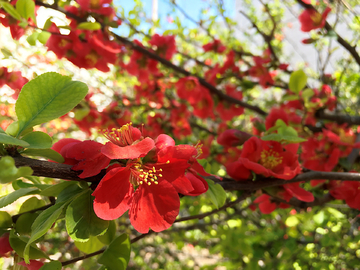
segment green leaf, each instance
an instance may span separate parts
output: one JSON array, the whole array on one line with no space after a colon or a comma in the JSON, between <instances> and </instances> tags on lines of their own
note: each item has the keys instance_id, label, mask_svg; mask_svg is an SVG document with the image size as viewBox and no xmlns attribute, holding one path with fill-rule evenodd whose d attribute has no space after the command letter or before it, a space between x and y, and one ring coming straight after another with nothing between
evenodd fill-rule
<instances>
[{"instance_id":1,"label":"green leaf","mask_svg":"<svg viewBox=\"0 0 360 270\"><path fill-rule=\"evenodd\" d=\"M25 84L20 93L16 103L15 108L19 123L19 127L18 136L26 129L34 126L38 124L44 123L61 116L65 114L75 107L85 96L87 94L88 88L84 83L76 81L71 81L71 78L67 76L63 76L54 72L49 72L39 76Z\"/></svg>"},{"instance_id":2,"label":"green leaf","mask_svg":"<svg viewBox=\"0 0 360 270\"><path fill-rule=\"evenodd\" d=\"M0 143L12 145L16 145L24 147L30 146L28 145L30 144L25 141L18 139L15 138L5 133L0 133Z\"/></svg>"},{"instance_id":3,"label":"green leaf","mask_svg":"<svg viewBox=\"0 0 360 270\"><path fill-rule=\"evenodd\" d=\"M85 242L82 242L74 241L75 246L81 251L88 254L91 253L95 252L99 250L104 247L105 244L101 242L98 238L99 237L90 236L89 240Z\"/></svg>"},{"instance_id":4,"label":"green leaf","mask_svg":"<svg viewBox=\"0 0 360 270\"><path fill-rule=\"evenodd\" d=\"M46 263L38 270L60 270L62 269L62 265L61 262L57 261L52 261L48 263Z\"/></svg>"},{"instance_id":5,"label":"green leaf","mask_svg":"<svg viewBox=\"0 0 360 270\"><path fill-rule=\"evenodd\" d=\"M64 159L61 154L52 149L27 149L21 152L21 153L29 156L42 157L55 161L59 163L63 163L64 161Z\"/></svg>"},{"instance_id":6,"label":"green leaf","mask_svg":"<svg viewBox=\"0 0 360 270\"><path fill-rule=\"evenodd\" d=\"M57 197L60 193L62 191L66 188L73 185L77 185L78 184L74 181L61 181L60 183L56 184L44 189L40 193L41 196L50 196Z\"/></svg>"},{"instance_id":7,"label":"green leaf","mask_svg":"<svg viewBox=\"0 0 360 270\"><path fill-rule=\"evenodd\" d=\"M16 190L9 194L0 198L0 208L4 207L12 203L21 197L28 195L37 194L39 193L37 188L26 188L22 189Z\"/></svg>"},{"instance_id":8,"label":"green leaf","mask_svg":"<svg viewBox=\"0 0 360 270\"><path fill-rule=\"evenodd\" d=\"M14 232L14 230L11 230L9 237L9 241L11 246L20 257L24 257L24 250L27 244L27 242L28 238L22 237L17 236ZM28 258L33 259L47 258L49 257L34 244L33 245L29 245L28 252Z\"/></svg>"},{"instance_id":9,"label":"green leaf","mask_svg":"<svg viewBox=\"0 0 360 270\"><path fill-rule=\"evenodd\" d=\"M47 149L51 148L52 144L52 138L47 134L43 132L37 131L33 131L35 132L31 132L22 137L21 139L25 141L30 145L25 148L45 149Z\"/></svg>"},{"instance_id":10,"label":"green leaf","mask_svg":"<svg viewBox=\"0 0 360 270\"><path fill-rule=\"evenodd\" d=\"M18 0L16 3L16 9L21 16L27 20L30 18L35 18L35 2L32 0Z\"/></svg>"},{"instance_id":11,"label":"green leaf","mask_svg":"<svg viewBox=\"0 0 360 270\"><path fill-rule=\"evenodd\" d=\"M51 35L52 34L46 31L43 31L39 33L38 38L39 42L43 44L46 44L48 39L49 39Z\"/></svg>"},{"instance_id":12,"label":"green leaf","mask_svg":"<svg viewBox=\"0 0 360 270\"><path fill-rule=\"evenodd\" d=\"M204 179L207 181L209 188L206 194L210 199L215 206L217 208L218 208L224 205L226 198L226 193L222 187L222 186L209 179Z\"/></svg>"},{"instance_id":13,"label":"green leaf","mask_svg":"<svg viewBox=\"0 0 360 270\"><path fill-rule=\"evenodd\" d=\"M309 100L312 96L313 98L314 92L314 90L309 88L308 88L304 90L301 95L304 100Z\"/></svg>"},{"instance_id":14,"label":"green leaf","mask_svg":"<svg viewBox=\"0 0 360 270\"><path fill-rule=\"evenodd\" d=\"M17 20L21 21L20 20L22 19L20 14L18 12L14 7L14 6L9 3L4 1L0 1L0 6L10 15Z\"/></svg>"},{"instance_id":15,"label":"green leaf","mask_svg":"<svg viewBox=\"0 0 360 270\"><path fill-rule=\"evenodd\" d=\"M302 137L284 135L274 133L272 134L266 135L260 138L265 141L273 141L291 143L300 143L308 140L301 138Z\"/></svg>"},{"instance_id":16,"label":"green leaf","mask_svg":"<svg viewBox=\"0 0 360 270\"><path fill-rule=\"evenodd\" d=\"M77 27L78 29L89 30L97 30L101 29L101 24L97 22L82 22L84 23L80 23Z\"/></svg>"},{"instance_id":17,"label":"green leaf","mask_svg":"<svg viewBox=\"0 0 360 270\"><path fill-rule=\"evenodd\" d=\"M116 222L113 220L112 219L109 223L109 225L107 231L106 230L105 234L98 236L98 238L102 243L107 245L111 243L113 240L115 236L116 232Z\"/></svg>"},{"instance_id":18,"label":"green leaf","mask_svg":"<svg viewBox=\"0 0 360 270\"><path fill-rule=\"evenodd\" d=\"M93 199L91 195L92 192L89 188L88 190L73 200L71 204L67 207L65 221L66 219L66 228L69 235L72 239L80 242L84 242L88 240L90 236L95 236L103 234L107 229L109 225L109 221L98 218L94 212L93 207Z\"/></svg>"},{"instance_id":19,"label":"green leaf","mask_svg":"<svg viewBox=\"0 0 360 270\"><path fill-rule=\"evenodd\" d=\"M328 206L327 210L329 213L337 219L341 219L346 218L346 215L345 215L339 211L333 208L329 207Z\"/></svg>"},{"instance_id":20,"label":"green leaf","mask_svg":"<svg viewBox=\"0 0 360 270\"><path fill-rule=\"evenodd\" d=\"M130 257L130 253L131 249L130 244L130 240L127 234L122 234L111 242L111 243L101 256L99 257L98 262L99 263L104 265L110 270L125 270L129 261Z\"/></svg>"},{"instance_id":21,"label":"green leaf","mask_svg":"<svg viewBox=\"0 0 360 270\"><path fill-rule=\"evenodd\" d=\"M33 32L30 36L28 36L26 40L27 40L27 41L31 46L35 46L36 44L36 42L38 38L39 32L35 31L37 32Z\"/></svg>"},{"instance_id":22,"label":"green leaf","mask_svg":"<svg viewBox=\"0 0 360 270\"><path fill-rule=\"evenodd\" d=\"M2 229L6 228L10 228L12 225L12 219L9 213L8 213L4 211L0 211L0 228Z\"/></svg>"},{"instance_id":23,"label":"green leaf","mask_svg":"<svg viewBox=\"0 0 360 270\"><path fill-rule=\"evenodd\" d=\"M32 197L28 199L20 206L19 213L23 213L26 212L39 208L43 206L45 206L45 201L37 198L38 197Z\"/></svg>"},{"instance_id":24,"label":"green leaf","mask_svg":"<svg viewBox=\"0 0 360 270\"><path fill-rule=\"evenodd\" d=\"M307 77L303 70L298 70L296 71L295 71L291 74L289 84L289 89L296 94L298 94L306 85L307 81Z\"/></svg>"},{"instance_id":25,"label":"green leaf","mask_svg":"<svg viewBox=\"0 0 360 270\"><path fill-rule=\"evenodd\" d=\"M286 220L285 222L286 226L291 227L293 227L299 224L299 219L295 216L289 216Z\"/></svg>"},{"instance_id":26,"label":"green leaf","mask_svg":"<svg viewBox=\"0 0 360 270\"><path fill-rule=\"evenodd\" d=\"M31 176L33 172L31 168L26 166L17 168L15 165L14 159L9 156L5 156L1 158L0 163L0 183L3 184L11 182L19 178L20 177L27 176Z\"/></svg>"},{"instance_id":27,"label":"green leaf","mask_svg":"<svg viewBox=\"0 0 360 270\"><path fill-rule=\"evenodd\" d=\"M46 234L46 233L52 226L56 221L62 212L63 208L68 204L66 203L60 203L52 206L42 212L41 213L35 220L31 227L32 230L30 239L29 240L25 247L24 252L24 258L26 263L29 263L29 255L30 245L35 241L41 237Z\"/></svg>"},{"instance_id":28,"label":"green leaf","mask_svg":"<svg viewBox=\"0 0 360 270\"><path fill-rule=\"evenodd\" d=\"M319 225L323 223L325 219L325 212L322 210L318 212L318 213L313 216L313 220L318 224L319 224Z\"/></svg>"},{"instance_id":29,"label":"green leaf","mask_svg":"<svg viewBox=\"0 0 360 270\"><path fill-rule=\"evenodd\" d=\"M25 213L21 215L20 215L18 219L16 221L15 228L18 234L22 235L26 234L30 235L31 233L31 227L33 223L39 215L38 213Z\"/></svg>"}]
</instances>

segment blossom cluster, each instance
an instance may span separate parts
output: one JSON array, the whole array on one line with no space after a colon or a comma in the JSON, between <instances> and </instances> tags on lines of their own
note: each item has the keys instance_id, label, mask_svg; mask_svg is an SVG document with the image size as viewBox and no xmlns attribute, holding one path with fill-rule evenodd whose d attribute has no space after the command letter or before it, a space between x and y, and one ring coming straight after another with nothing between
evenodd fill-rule
<instances>
[{"instance_id":1,"label":"blossom cluster","mask_svg":"<svg viewBox=\"0 0 360 270\"><path fill-rule=\"evenodd\" d=\"M189 196L197 196L207 191L209 184L201 177L208 175L197 161L201 151L199 147L187 145L175 145L175 141L169 136L164 134L159 135L155 140L149 137L144 138L141 131L129 123L119 128L101 131L109 141L104 145L92 140L82 141L71 139L62 139L53 145L53 149L61 154L65 159L65 164L73 165L72 170L82 170L79 178L85 178L96 175L106 168L106 174L97 186L93 193L94 198L94 210L97 216L106 220L117 219L129 210L129 218L135 229L141 233L147 233L150 228L157 232L167 229L173 224L179 212L180 202L178 193Z\"/></svg>"}]
</instances>

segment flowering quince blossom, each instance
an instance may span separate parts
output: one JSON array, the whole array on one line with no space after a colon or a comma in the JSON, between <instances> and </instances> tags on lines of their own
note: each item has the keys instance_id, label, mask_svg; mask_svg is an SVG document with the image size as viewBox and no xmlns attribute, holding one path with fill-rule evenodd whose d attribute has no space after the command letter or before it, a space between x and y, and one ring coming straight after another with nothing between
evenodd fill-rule
<instances>
[{"instance_id":1,"label":"flowering quince blossom","mask_svg":"<svg viewBox=\"0 0 360 270\"><path fill-rule=\"evenodd\" d=\"M112 159L127 159L126 164L115 164L107 169L107 173L101 181L93 193L94 199L94 210L97 216L106 220L112 220L118 218L128 210L131 223L135 229L141 233L147 233L150 228L157 232L167 229L172 225L179 211L180 203L178 193L195 196L207 191L207 185L195 174L200 170L193 156L196 148L189 146L175 146L172 139L166 135L159 135L155 143L151 138L143 138L140 131L128 124L120 129L104 134L110 140L102 149L103 154ZM187 175L183 176L188 168Z\"/></svg>"},{"instance_id":2,"label":"flowering quince blossom","mask_svg":"<svg viewBox=\"0 0 360 270\"><path fill-rule=\"evenodd\" d=\"M291 179L301 172L301 170L296 152L298 147L288 147L284 148L279 142L273 141L263 141L256 137L252 137L244 143L242 152L238 160L228 165L227 170L228 174L236 180L245 180L249 178L252 172L268 177L274 177L287 180Z\"/></svg>"},{"instance_id":3,"label":"flowering quince blossom","mask_svg":"<svg viewBox=\"0 0 360 270\"><path fill-rule=\"evenodd\" d=\"M3 257L7 255L7 253L11 252L13 249L10 244L9 241L9 235L7 232L0 237L0 257Z\"/></svg>"},{"instance_id":4,"label":"flowering quince blossom","mask_svg":"<svg viewBox=\"0 0 360 270\"><path fill-rule=\"evenodd\" d=\"M284 200L288 202L294 197L301 201L310 202L314 201L314 197L312 193L301 188L299 183L289 183L277 188L282 190L277 191L276 196L277 197ZM262 194L262 195L255 199L253 203L258 204L260 211L264 214L269 214L274 211L278 207L283 209L290 208L290 205L282 202L279 203L275 201L273 201L271 196L266 194Z\"/></svg>"},{"instance_id":5,"label":"flowering quince blossom","mask_svg":"<svg viewBox=\"0 0 360 270\"><path fill-rule=\"evenodd\" d=\"M108 166L110 162L110 158L101 153L101 149L105 146L100 143L94 141L88 140L82 142L76 139L66 138L59 141L52 146L52 149L60 153L65 159L64 164L73 165L72 170L84 170L79 176L81 178L85 178L97 175L100 171Z\"/></svg>"},{"instance_id":6,"label":"flowering quince blossom","mask_svg":"<svg viewBox=\"0 0 360 270\"><path fill-rule=\"evenodd\" d=\"M305 9L301 14L300 13L299 20L301 24L301 30L304 32L308 32L314 29L323 28L325 25L327 16L331 10L331 8L327 7L323 13L324 14L321 14L314 9Z\"/></svg>"},{"instance_id":7,"label":"flowering quince blossom","mask_svg":"<svg viewBox=\"0 0 360 270\"><path fill-rule=\"evenodd\" d=\"M25 261L23 261L18 263L16 263L25 267L27 267L28 270L39 270L44 264L43 262L35 260L30 260L30 264L26 264Z\"/></svg>"}]
</instances>

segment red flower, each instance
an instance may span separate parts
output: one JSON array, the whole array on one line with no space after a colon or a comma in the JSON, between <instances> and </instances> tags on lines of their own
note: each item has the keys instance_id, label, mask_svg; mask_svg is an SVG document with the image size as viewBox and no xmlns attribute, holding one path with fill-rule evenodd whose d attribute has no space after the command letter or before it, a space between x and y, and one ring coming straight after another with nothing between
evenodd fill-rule
<instances>
[{"instance_id":1,"label":"red flower","mask_svg":"<svg viewBox=\"0 0 360 270\"><path fill-rule=\"evenodd\" d=\"M244 143L243 149L239 159L235 162L228 165L227 167L227 171L230 176L237 180L245 180L249 178L252 170L255 174L260 174L266 177L272 176L278 178L287 180L291 179L301 172L301 169L298 161L298 157L295 152L285 149L279 142L271 141L263 141L256 137L252 137Z\"/></svg>"},{"instance_id":2,"label":"red flower","mask_svg":"<svg viewBox=\"0 0 360 270\"><path fill-rule=\"evenodd\" d=\"M105 130L103 132L104 136L110 140L102 149L101 152L109 158L112 159L135 159L140 157L144 157L154 146L154 141L150 138L143 138L141 133L139 129L132 127L132 123L124 125L119 129L112 129L110 132Z\"/></svg>"},{"instance_id":3,"label":"red flower","mask_svg":"<svg viewBox=\"0 0 360 270\"><path fill-rule=\"evenodd\" d=\"M229 129L222 133L218 136L217 141L220 145L227 147L239 146L244 144L248 139L252 137L252 135L242 131L234 129Z\"/></svg>"},{"instance_id":4,"label":"red flower","mask_svg":"<svg viewBox=\"0 0 360 270\"><path fill-rule=\"evenodd\" d=\"M7 232L0 237L0 257L3 257L7 255L7 253L8 253L13 250L9 242L9 235Z\"/></svg>"},{"instance_id":5,"label":"red flower","mask_svg":"<svg viewBox=\"0 0 360 270\"><path fill-rule=\"evenodd\" d=\"M39 270L44 264L45 263L35 260L30 260L30 264L26 264L25 261L23 261L18 263L16 263L25 267L27 267L28 270Z\"/></svg>"},{"instance_id":6,"label":"red flower","mask_svg":"<svg viewBox=\"0 0 360 270\"><path fill-rule=\"evenodd\" d=\"M52 149L60 153L65 159L65 164L74 165L72 168L74 170L84 170L79 176L81 178L85 178L96 175L103 169L107 167L110 163L110 159L106 156L101 153L101 149L105 146L100 143L93 141L88 140L83 142L73 139L63 139L53 145Z\"/></svg>"},{"instance_id":7,"label":"red flower","mask_svg":"<svg viewBox=\"0 0 360 270\"><path fill-rule=\"evenodd\" d=\"M188 100L191 105L195 104L201 100L202 96L202 90L197 78L195 77L191 76L179 79L175 86L176 86L178 96L182 99Z\"/></svg>"},{"instance_id":8,"label":"red flower","mask_svg":"<svg viewBox=\"0 0 360 270\"><path fill-rule=\"evenodd\" d=\"M166 58L164 59L170 60L176 51L175 36L171 35L167 36L161 36L157 34L154 34L149 42L149 44L150 44L157 47L156 51L160 56Z\"/></svg>"},{"instance_id":9,"label":"red flower","mask_svg":"<svg viewBox=\"0 0 360 270\"><path fill-rule=\"evenodd\" d=\"M325 25L327 16L331 9L330 7L327 7L323 13L324 14L321 14L314 9L305 9L301 14L299 17L299 20L301 24L301 30L304 32L308 32L314 29L323 28Z\"/></svg>"},{"instance_id":10,"label":"red flower","mask_svg":"<svg viewBox=\"0 0 360 270\"><path fill-rule=\"evenodd\" d=\"M226 49L226 47L222 44L220 40L216 39L215 38L213 42L210 42L202 46L205 52L212 51L219 53L221 53L225 51Z\"/></svg>"},{"instance_id":11,"label":"red flower","mask_svg":"<svg viewBox=\"0 0 360 270\"><path fill-rule=\"evenodd\" d=\"M344 200L349 207L360 210L360 191L359 193L360 187L360 183L355 181L342 181L331 190L330 189L330 193L335 199Z\"/></svg>"}]
</instances>

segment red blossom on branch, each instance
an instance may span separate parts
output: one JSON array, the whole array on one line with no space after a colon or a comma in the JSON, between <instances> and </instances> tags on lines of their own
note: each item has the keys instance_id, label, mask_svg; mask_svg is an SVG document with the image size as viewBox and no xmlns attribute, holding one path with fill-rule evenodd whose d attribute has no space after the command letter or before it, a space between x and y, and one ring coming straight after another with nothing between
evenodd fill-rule
<instances>
[{"instance_id":1,"label":"red blossom on branch","mask_svg":"<svg viewBox=\"0 0 360 270\"><path fill-rule=\"evenodd\" d=\"M304 32L308 32L315 29L322 28L325 26L327 16L331 10L331 8L327 7L323 13L324 14L321 14L314 9L305 9L301 14L300 13L299 20L301 24L301 30Z\"/></svg>"}]
</instances>

